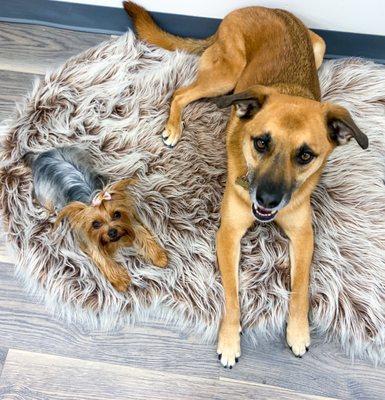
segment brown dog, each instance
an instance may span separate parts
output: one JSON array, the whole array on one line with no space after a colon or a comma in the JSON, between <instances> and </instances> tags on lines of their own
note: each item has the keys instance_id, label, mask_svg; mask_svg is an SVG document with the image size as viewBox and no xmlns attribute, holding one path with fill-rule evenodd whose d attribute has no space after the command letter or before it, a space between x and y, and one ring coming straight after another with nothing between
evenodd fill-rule
<instances>
[{"instance_id":1,"label":"brown dog","mask_svg":"<svg viewBox=\"0 0 385 400\"><path fill-rule=\"evenodd\" d=\"M228 177L221 209L221 225L217 235L217 253L225 294L225 310L219 333L218 353L223 365L231 368L240 356L240 312L238 296L238 270L241 238L254 221L265 222L276 221L290 239L291 283L291 294L287 324L287 342L296 356L302 356L310 344L308 317L309 301L308 296L309 274L313 251L313 236L310 197L329 155L337 145L346 143L353 137L363 149L368 148L368 139L358 128L345 108L327 103L321 103L317 69L321 64L325 49L323 40L304 26L294 15L282 10L253 7L237 10L226 16L213 36L204 40L182 39L164 32L158 28L144 9L127 1L124 6L134 20L139 36L149 42L170 50L181 49L201 55L197 79L190 85L175 92L171 105L170 114L163 137L166 145L173 147L181 135L181 113L188 103L201 98L223 95L232 91L236 93L215 100L220 107L234 106L227 129Z\"/></svg>"}]
</instances>

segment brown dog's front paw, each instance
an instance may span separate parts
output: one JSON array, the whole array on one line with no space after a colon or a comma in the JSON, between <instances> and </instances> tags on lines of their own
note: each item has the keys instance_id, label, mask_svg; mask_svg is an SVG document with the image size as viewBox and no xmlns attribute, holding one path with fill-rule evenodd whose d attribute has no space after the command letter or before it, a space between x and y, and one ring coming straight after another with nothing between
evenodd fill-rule
<instances>
[{"instance_id":1,"label":"brown dog's front paw","mask_svg":"<svg viewBox=\"0 0 385 400\"><path fill-rule=\"evenodd\" d=\"M179 126L173 126L175 125L168 124L165 129L162 135L162 138L164 143L167 147L171 148L175 147L181 136L181 132L183 128L183 123Z\"/></svg>"},{"instance_id":2,"label":"brown dog's front paw","mask_svg":"<svg viewBox=\"0 0 385 400\"><path fill-rule=\"evenodd\" d=\"M287 327L286 338L288 345L296 357L301 357L305 354L308 349L310 345L310 337L309 326L307 321L302 323L296 322L290 322L289 320Z\"/></svg>"},{"instance_id":3,"label":"brown dog's front paw","mask_svg":"<svg viewBox=\"0 0 385 400\"><path fill-rule=\"evenodd\" d=\"M131 283L131 279L127 272L122 272L118 275L120 276L115 277L112 279L110 281L113 286L117 291L122 292L127 291L128 288Z\"/></svg>"},{"instance_id":4,"label":"brown dog's front paw","mask_svg":"<svg viewBox=\"0 0 385 400\"><path fill-rule=\"evenodd\" d=\"M232 369L235 364L238 360L241 355L240 340L240 334L241 330L239 325L226 325L222 324L219 334L217 350L218 358L223 366L226 368Z\"/></svg>"}]
</instances>

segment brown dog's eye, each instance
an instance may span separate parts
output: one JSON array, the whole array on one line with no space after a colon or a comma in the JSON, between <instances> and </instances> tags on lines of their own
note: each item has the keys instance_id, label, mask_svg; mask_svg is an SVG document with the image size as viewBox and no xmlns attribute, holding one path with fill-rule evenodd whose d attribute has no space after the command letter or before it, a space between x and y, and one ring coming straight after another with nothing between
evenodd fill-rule
<instances>
[{"instance_id":1,"label":"brown dog's eye","mask_svg":"<svg viewBox=\"0 0 385 400\"><path fill-rule=\"evenodd\" d=\"M113 219L120 219L121 217L121 212L117 211L115 211L113 215Z\"/></svg>"},{"instance_id":2,"label":"brown dog's eye","mask_svg":"<svg viewBox=\"0 0 385 400\"><path fill-rule=\"evenodd\" d=\"M95 229L99 229L101 226L102 225L100 221L95 220L95 221L92 222L92 227Z\"/></svg>"},{"instance_id":3,"label":"brown dog's eye","mask_svg":"<svg viewBox=\"0 0 385 400\"><path fill-rule=\"evenodd\" d=\"M301 153L297 156L297 160L301 165L308 164L314 157L315 156L311 153L306 151Z\"/></svg>"},{"instance_id":4,"label":"brown dog's eye","mask_svg":"<svg viewBox=\"0 0 385 400\"><path fill-rule=\"evenodd\" d=\"M267 148L267 144L264 139L258 138L260 139L254 139L254 145L255 149L259 152L265 152Z\"/></svg>"},{"instance_id":5,"label":"brown dog's eye","mask_svg":"<svg viewBox=\"0 0 385 400\"><path fill-rule=\"evenodd\" d=\"M268 151L271 143L271 137L270 133L265 133L261 135L253 138L253 142L255 150L260 153L264 153Z\"/></svg>"}]
</instances>

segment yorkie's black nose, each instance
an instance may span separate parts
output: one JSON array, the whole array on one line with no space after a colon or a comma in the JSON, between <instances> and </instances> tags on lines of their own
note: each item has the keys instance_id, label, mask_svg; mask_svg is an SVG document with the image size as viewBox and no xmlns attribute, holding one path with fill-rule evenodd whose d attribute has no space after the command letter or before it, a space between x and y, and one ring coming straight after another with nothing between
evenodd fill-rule
<instances>
[{"instance_id":1,"label":"yorkie's black nose","mask_svg":"<svg viewBox=\"0 0 385 400\"><path fill-rule=\"evenodd\" d=\"M117 229L113 228L110 228L108 231L108 236L112 239L116 239L117 235L118 237L118 233Z\"/></svg>"}]
</instances>

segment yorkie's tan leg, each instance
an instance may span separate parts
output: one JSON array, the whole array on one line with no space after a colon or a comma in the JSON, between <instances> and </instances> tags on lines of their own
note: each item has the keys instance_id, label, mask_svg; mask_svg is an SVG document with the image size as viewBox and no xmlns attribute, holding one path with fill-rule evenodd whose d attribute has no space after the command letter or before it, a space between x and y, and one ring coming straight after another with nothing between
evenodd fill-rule
<instances>
[{"instance_id":1,"label":"yorkie's tan leg","mask_svg":"<svg viewBox=\"0 0 385 400\"><path fill-rule=\"evenodd\" d=\"M135 228L135 237L133 245L137 251L145 260L150 262L158 267L166 267L168 263L168 258L166 252L157 242L147 228L145 228L142 224L138 224Z\"/></svg>"},{"instance_id":2,"label":"yorkie's tan leg","mask_svg":"<svg viewBox=\"0 0 385 400\"><path fill-rule=\"evenodd\" d=\"M96 265L100 271L113 286L116 290L121 291L126 291L131 282L131 279L127 271L123 266L119 264L110 256L101 251L97 248L83 248L83 250L93 261Z\"/></svg>"}]
</instances>

